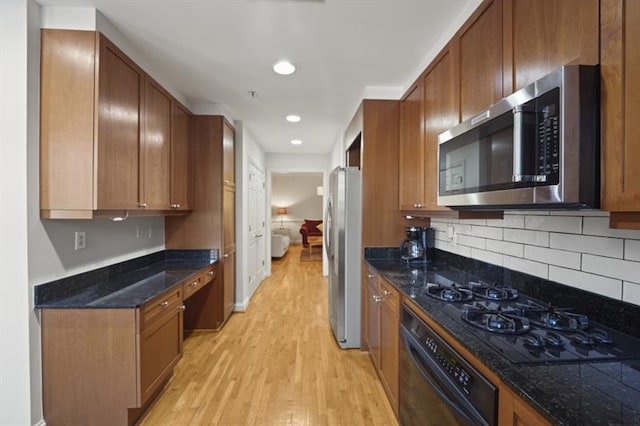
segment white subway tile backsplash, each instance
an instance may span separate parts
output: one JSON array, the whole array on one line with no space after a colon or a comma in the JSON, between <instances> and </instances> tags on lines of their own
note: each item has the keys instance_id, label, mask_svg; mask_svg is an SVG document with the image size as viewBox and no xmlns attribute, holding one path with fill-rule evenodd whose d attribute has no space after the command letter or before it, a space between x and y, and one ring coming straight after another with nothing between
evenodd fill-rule
<instances>
[{"instance_id":1,"label":"white subway tile backsplash","mask_svg":"<svg viewBox=\"0 0 640 426\"><path fill-rule=\"evenodd\" d=\"M436 248L547 279L595 293L640 305L640 231L609 229L609 214L598 210L582 211L508 211L501 220L459 220L443 218L431 219L431 226L436 229ZM455 229L455 237L450 239L448 231L451 226Z\"/></svg>"},{"instance_id":2,"label":"white subway tile backsplash","mask_svg":"<svg viewBox=\"0 0 640 426\"><path fill-rule=\"evenodd\" d=\"M624 245L622 239L599 237L570 234L550 233L550 247L553 248L605 256L619 258L623 258Z\"/></svg>"},{"instance_id":3,"label":"white subway tile backsplash","mask_svg":"<svg viewBox=\"0 0 640 426\"><path fill-rule=\"evenodd\" d=\"M503 262L503 257L501 254L483 250L472 248L471 251L471 257L478 260L488 263L496 265L502 266Z\"/></svg>"},{"instance_id":4,"label":"white subway tile backsplash","mask_svg":"<svg viewBox=\"0 0 640 426\"><path fill-rule=\"evenodd\" d=\"M584 254L582 261L582 270L588 272L601 275L628 281L635 282L640 280L640 262L629 261Z\"/></svg>"},{"instance_id":5,"label":"white subway tile backsplash","mask_svg":"<svg viewBox=\"0 0 640 426\"><path fill-rule=\"evenodd\" d=\"M582 217L545 216L525 216L525 228L535 230L557 232L580 234L582 230Z\"/></svg>"},{"instance_id":6,"label":"white subway tile backsplash","mask_svg":"<svg viewBox=\"0 0 640 426\"><path fill-rule=\"evenodd\" d=\"M464 219L460 221L460 223L468 225L473 225L486 226L487 224L487 220L485 219Z\"/></svg>"},{"instance_id":7,"label":"white subway tile backsplash","mask_svg":"<svg viewBox=\"0 0 640 426\"><path fill-rule=\"evenodd\" d=\"M456 233L461 234L467 235L471 235L472 226L471 225L461 224L455 224L454 227Z\"/></svg>"},{"instance_id":8,"label":"white subway tile backsplash","mask_svg":"<svg viewBox=\"0 0 640 426\"><path fill-rule=\"evenodd\" d=\"M581 254L567 251L546 248L534 246L525 246L524 258L540 262L569 268L579 270L581 263Z\"/></svg>"},{"instance_id":9,"label":"white subway tile backsplash","mask_svg":"<svg viewBox=\"0 0 640 426\"><path fill-rule=\"evenodd\" d=\"M506 228L517 228L524 229L524 224L525 216L517 214L504 214L503 219L497 220L491 220L487 221L487 226L496 226Z\"/></svg>"},{"instance_id":10,"label":"white subway tile backsplash","mask_svg":"<svg viewBox=\"0 0 640 426\"><path fill-rule=\"evenodd\" d=\"M482 226L472 226L472 236L496 240L502 240L503 236L503 230L502 228Z\"/></svg>"},{"instance_id":11,"label":"white subway tile backsplash","mask_svg":"<svg viewBox=\"0 0 640 426\"><path fill-rule=\"evenodd\" d=\"M550 265L549 268L549 279L561 283L577 288L620 300L622 297L622 281L597 275L590 274L583 272Z\"/></svg>"},{"instance_id":12,"label":"white subway tile backsplash","mask_svg":"<svg viewBox=\"0 0 640 426\"><path fill-rule=\"evenodd\" d=\"M487 240L486 247L487 250L499 253L505 254L516 257L524 257L524 245L522 244L515 243L503 241Z\"/></svg>"},{"instance_id":13,"label":"white subway tile backsplash","mask_svg":"<svg viewBox=\"0 0 640 426\"><path fill-rule=\"evenodd\" d=\"M609 217L585 217L583 221L584 225L583 234L600 236L624 238L635 239L640 239L640 230L626 230L609 228Z\"/></svg>"},{"instance_id":14,"label":"white subway tile backsplash","mask_svg":"<svg viewBox=\"0 0 640 426\"><path fill-rule=\"evenodd\" d=\"M629 260L636 261L640 262L640 240L635 240L627 239L626 241L625 239L624 259Z\"/></svg>"},{"instance_id":15,"label":"white subway tile backsplash","mask_svg":"<svg viewBox=\"0 0 640 426\"><path fill-rule=\"evenodd\" d=\"M434 246L438 249L443 250L466 257L471 257L471 248L466 246L454 245L450 243L442 241L436 241Z\"/></svg>"},{"instance_id":16,"label":"white subway tile backsplash","mask_svg":"<svg viewBox=\"0 0 640 426\"><path fill-rule=\"evenodd\" d=\"M461 234L457 237L458 239L458 244L475 248L485 249L486 245L486 240L483 238L479 238L467 235ZM455 241L455 236L454 239Z\"/></svg>"},{"instance_id":17,"label":"white subway tile backsplash","mask_svg":"<svg viewBox=\"0 0 640 426\"><path fill-rule=\"evenodd\" d=\"M504 241L510 241L525 244L547 247L549 246L549 232L537 231L524 230L516 229L508 229L504 228Z\"/></svg>"},{"instance_id":18,"label":"white subway tile backsplash","mask_svg":"<svg viewBox=\"0 0 640 426\"><path fill-rule=\"evenodd\" d=\"M623 295L622 300L633 304L640 305L640 284L624 281L623 286Z\"/></svg>"},{"instance_id":19,"label":"white subway tile backsplash","mask_svg":"<svg viewBox=\"0 0 640 426\"><path fill-rule=\"evenodd\" d=\"M520 258L503 255L503 266L510 269L528 273L528 274L548 279L549 265Z\"/></svg>"}]
</instances>

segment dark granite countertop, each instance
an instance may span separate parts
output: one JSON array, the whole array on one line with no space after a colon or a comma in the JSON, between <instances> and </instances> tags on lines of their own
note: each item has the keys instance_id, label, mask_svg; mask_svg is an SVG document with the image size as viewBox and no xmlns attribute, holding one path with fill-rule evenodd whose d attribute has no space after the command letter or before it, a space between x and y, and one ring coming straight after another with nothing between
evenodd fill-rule
<instances>
[{"instance_id":1,"label":"dark granite countertop","mask_svg":"<svg viewBox=\"0 0 640 426\"><path fill-rule=\"evenodd\" d=\"M48 283L35 287L35 307L39 309L124 308L133 308L138 307L190 277L194 276L202 269L217 262L217 250L167 250L125 262Z\"/></svg>"},{"instance_id":2,"label":"dark granite countertop","mask_svg":"<svg viewBox=\"0 0 640 426\"><path fill-rule=\"evenodd\" d=\"M640 425L640 360L612 362L594 362L524 365L513 364L479 338L472 328L452 319L443 309L445 304L422 295L410 270L417 268L433 283L442 278L454 280L457 276L469 274L469 264L452 266L450 261L452 257L448 255L445 261L435 260L428 265L408 266L399 260L385 256L383 252L373 250L365 253L367 262L406 297L411 299L429 316L465 347L498 376L515 392L534 407L554 424L565 425ZM624 306L618 310L625 311L623 316L635 316L636 327L639 317L635 306ZM620 303L609 299L601 302L605 304ZM506 270L509 274L527 275ZM523 279L519 276L512 284Z\"/></svg>"}]
</instances>

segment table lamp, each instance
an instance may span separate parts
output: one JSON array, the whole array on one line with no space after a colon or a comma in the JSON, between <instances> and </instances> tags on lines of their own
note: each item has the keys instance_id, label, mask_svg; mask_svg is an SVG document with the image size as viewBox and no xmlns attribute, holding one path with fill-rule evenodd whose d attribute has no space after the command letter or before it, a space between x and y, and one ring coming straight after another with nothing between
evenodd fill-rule
<instances>
[{"instance_id":1,"label":"table lamp","mask_svg":"<svg viewBox=\"0 0 640 426\"><path fill-rule=\"evenodd\" d=\"M280 229L284 229L283 226L283 216L287 214L287 208L285 207L279 207L276 212L277 212L278 216L279 214L281 219L281 224Z\"/></svg>"}]
</instances>

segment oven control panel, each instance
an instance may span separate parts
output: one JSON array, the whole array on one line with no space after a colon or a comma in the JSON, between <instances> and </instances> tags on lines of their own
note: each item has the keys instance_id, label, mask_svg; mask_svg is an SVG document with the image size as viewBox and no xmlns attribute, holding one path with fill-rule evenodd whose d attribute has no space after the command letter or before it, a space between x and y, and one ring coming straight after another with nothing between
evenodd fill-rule
<instances>
[{"instance_id":1,"label":"oven control panel","mask_svg":"<svg viewBox=\"0 0 640 426\"><path fill-rule=\"evenodd\" d=\"M444 348L439 347L438 343L435 338L429 336L424 339L425 347L432 353L434 358L446 373L465 393L470 394L470 388L473 383L472 379L468 372L459 364L454 356L453 356Z\"/></svg>"}]
</instances>

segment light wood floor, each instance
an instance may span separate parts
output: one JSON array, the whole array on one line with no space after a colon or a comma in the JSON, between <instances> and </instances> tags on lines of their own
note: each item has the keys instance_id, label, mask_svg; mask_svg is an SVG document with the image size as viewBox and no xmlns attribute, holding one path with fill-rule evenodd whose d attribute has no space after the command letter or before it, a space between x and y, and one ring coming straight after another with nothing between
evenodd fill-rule
<instances>
[{"instance_id":1,"label":"light wood floor","mask_svg":"<svg viewBox=\"0 0 640 426\"><path fill-rule=\"evenodd\" d=\"M327 317L327 279L321 275L321 262L299 262L301 246L292 246L283 258L272 262L272 276L263 282L252 299L247 312L234 314L220 332L202 332L193 334L185 340L183 358L176 367L174 377L141 423L146 426L170 425L398 425L367 353L356 350L341 351L333 339Z\"/></svg>"}]
</instances>

